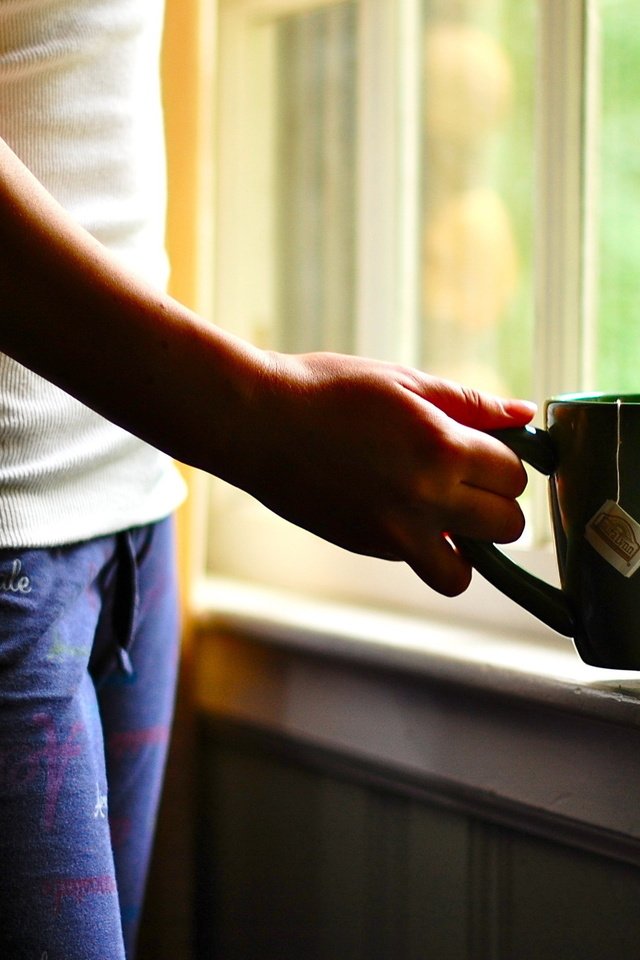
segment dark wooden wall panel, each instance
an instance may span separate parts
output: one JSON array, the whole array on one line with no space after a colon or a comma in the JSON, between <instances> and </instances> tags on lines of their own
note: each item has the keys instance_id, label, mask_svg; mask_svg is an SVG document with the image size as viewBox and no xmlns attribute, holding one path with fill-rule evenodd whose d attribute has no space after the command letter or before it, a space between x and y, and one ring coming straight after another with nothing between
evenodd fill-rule
<instances>
[{"instance_id":1,"label":"dark wooden wall panel","mask_svg":"<svg viewBox=\"0 0 640 960\"><path fill-rule=\"evenodd\" d=\"M292 754L287 745L260 734L234 736L229 726L203 725L199 734L199 861L198 960L550 960L637 960L640 955L640 870L636 867L425 802L403 789L377 785L354 766L353 780L345 772L345 763L323 765L311 750L308 764L300 747Z\"/></svg>"}]
</instances>

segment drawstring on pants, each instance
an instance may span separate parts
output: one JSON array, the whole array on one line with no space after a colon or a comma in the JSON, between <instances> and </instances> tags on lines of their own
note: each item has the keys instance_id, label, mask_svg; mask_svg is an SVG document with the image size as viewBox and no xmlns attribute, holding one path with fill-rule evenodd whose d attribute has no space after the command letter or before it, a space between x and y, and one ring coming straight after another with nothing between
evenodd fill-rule
<instances>
[{"instance_id":1,"label":"drawstring on pants","mask_svg":"<svg viewBox=\"0 0 640 960\"><path fill-rule=\"evenodd\" d=\"M119 638L116 652L120 668L125 675L132 676L134 670L130 655L131 648L133 641L139 601L138 575L136 558L132 535L130 531L123 531L117 535L117 544L116 548L118 564L117 598L115 615L117 634Z\"/></svg>"}]
</instances>

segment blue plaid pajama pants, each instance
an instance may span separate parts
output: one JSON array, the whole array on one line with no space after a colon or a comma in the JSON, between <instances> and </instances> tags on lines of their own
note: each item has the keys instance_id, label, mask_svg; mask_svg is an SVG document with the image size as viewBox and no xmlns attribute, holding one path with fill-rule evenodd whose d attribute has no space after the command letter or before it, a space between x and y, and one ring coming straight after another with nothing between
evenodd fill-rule
<instances>
[{"instance_id":1,"label":"blue plaid pajama pants","mask_svg":"<svg viewBox=\"0 0 640 960\"><path fill-rule=\"evenodd\" d=\"M133 958L173 710L178 644L178 619L172 521L168 520L79 544L51 549L0 550L0 957L15 960L121 960Z\"/></svg>"}]
</instances>

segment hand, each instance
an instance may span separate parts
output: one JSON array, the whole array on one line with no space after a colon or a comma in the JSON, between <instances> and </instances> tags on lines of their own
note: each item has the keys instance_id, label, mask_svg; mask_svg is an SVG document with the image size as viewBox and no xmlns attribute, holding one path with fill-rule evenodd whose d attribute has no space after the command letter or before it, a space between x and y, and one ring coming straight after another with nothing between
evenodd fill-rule
<instances>
[{"instance_id":1,"label":"hand","mask_svg":"<svg viewBox=\"0 0 640 960\"><path fill-rule=\"evenodd\" d=\"M252 402L254 428L245 473L234 480L280 515L338 545L363 554L407 562L424 581L442 594L454 595L463 591L470 581L471 567L446 537L448 533L501 543L518 539L525 521L515 499L526 487L526 474L518 457L483 430L526 425L536 408L525 401L499 399L404 367L335 354L320 353L301 356L272 354L269 369L261 378Z\"/></svg>"}]
</instances>

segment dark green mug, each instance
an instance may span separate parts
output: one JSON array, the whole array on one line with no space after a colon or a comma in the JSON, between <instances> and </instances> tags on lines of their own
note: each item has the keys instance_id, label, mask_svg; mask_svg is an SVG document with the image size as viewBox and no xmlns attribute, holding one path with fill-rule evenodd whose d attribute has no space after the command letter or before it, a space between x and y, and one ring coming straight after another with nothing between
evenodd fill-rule
<instances>
[{"instance_id":1,"label":"dark green mug","mask_svg":"<svg viewBox=\"0 0 640 960\"><path fill-rule=\"evenodd\" d=\"M494 433L530 465L549 477L550 506L561 585L560 590L519 567L492 544L455 537L455 542L471 564L491 583L554 630L573 639L581 659L589 664L605 668L640 670L640 462L640 395L573 394L554 397L545 404L546 430L529 428L498 431Z\"/></svg>"}]
</instances>

